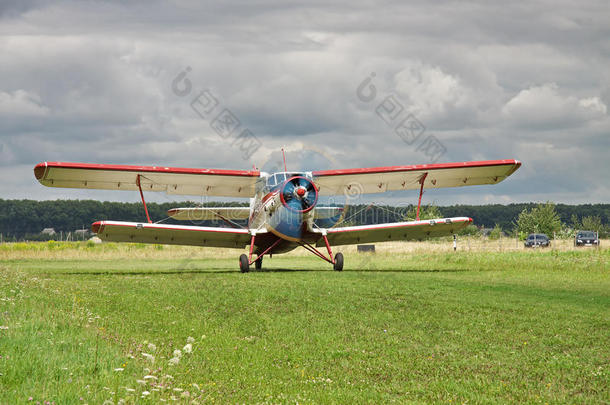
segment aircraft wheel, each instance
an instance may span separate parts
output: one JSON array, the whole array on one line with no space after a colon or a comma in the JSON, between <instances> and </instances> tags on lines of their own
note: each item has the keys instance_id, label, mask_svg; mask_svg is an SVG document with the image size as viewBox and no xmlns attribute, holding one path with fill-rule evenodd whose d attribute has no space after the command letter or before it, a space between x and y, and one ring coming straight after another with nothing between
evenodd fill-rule
<instances>
[{"instance_id":1,"label":"aircraft wheel","mask_svg":"<svg viewBox=\"0 0 610 405\"><path fill-rule=\"evenodd\" d=\"M262 269L262 265L263 257L259 257L255 262L255 266L256 270L260 270Z\"/></svg>"},{"instance_id":2,"label":"aircraft wheel","mask_svg":"<svg viewBox=\"0 0 610 405\"><path fill-rule=\"evenodd\" d=\"M342 253L337 253L335 256L335 262L333 266L335 271L341 271L343 270L344 258Z\"/></svg>"},{"instance_id":3,"label":"aircraft wheel","mask_svg":"<svg viewBox=\"0 0 610 405\"><path fill-rule=\"evenodd\" d=\"M240 270L242 273L245 273L249 271L249 262L248 257L246 254L242 254L239 258Z\"/></svg>"}]
</instances>

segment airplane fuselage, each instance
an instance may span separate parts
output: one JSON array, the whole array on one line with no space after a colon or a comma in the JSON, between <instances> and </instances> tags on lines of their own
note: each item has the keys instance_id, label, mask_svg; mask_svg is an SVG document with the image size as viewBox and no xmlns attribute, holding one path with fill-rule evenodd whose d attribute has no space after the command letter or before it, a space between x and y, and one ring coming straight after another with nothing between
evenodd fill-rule
<instances>
[{"instance_id":1,"label":"airplane fuselage","mask_svg":"<svg viewBox=\"0 0 610 405\"><path fill-rule=\"evenodd\" d=\"M292 250L297 247L303 242L314 243L322 237L322 233L316 229L314 224L315 210L318 199L318 191L313 181L311 173L282 172L268 175L263 173L260 180L257 184L255 197L251 199L250 206L251 213L248 223L248 227L255 235L257 230L265 230L270 232L256 240L256 250L264 250L279 238L283 240L274 247L273 252L278 253Z\"/></svg>"}]
</instances>

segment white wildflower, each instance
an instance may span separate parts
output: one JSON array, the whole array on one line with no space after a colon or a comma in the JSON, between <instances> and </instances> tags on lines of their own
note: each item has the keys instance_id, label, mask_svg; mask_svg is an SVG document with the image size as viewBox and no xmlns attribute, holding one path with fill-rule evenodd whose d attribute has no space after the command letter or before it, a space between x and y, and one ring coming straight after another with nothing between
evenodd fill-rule
<instances>
[{"instance_id":1,"label":"white wildflower","mask_svg":"<svg viewBox=\"0 0 610 405\"><path fill-rule=\"evenodd\" d=\"M182 353L179 349L175 349L173 353L174 358L175 357L179 357L178 358L182 357Z\"/></svg>"},{"instance_id":2,"label":"white wildflower","mask_svg":"<svg viewBox=\"0 0 610 405\"><path fill-rule=\"evenodd\" d=\"M202 391L201 390L198 384L194 383L191 385L196 388L198 391Z\"/></svg>"},{"instance_id":3,"label":"white wildflower","mask_svg":"<svg viewBox=\"0 0 610 405\"><path fill-rule=\"evenodd\" d=\"M7 330L10 328L7 326L0 326L0 330Z\"/></svg>"},{"instance_id":4,"label":"white wildflower","mask_svg":"<svg viewBox=\"0 0 610 405\"><path fill-rule=\"evenodd\" d=\"M147 353L142 352L142 356L146 358L146 360L152 363L154 363L155 359L156 358L152 355Z\"/></svg>"},{"instance_id":5,"label":"white wildflower","mask_svg":"<svg viewBox=\"0 0 610 405\"><path fill-rule=\"evenodd\" d=\"M145 397L151 394L150 393L149 391L143 391L142 393L142 397Z\"/></svg>"},{"instance_id":6,"label":"white wildflower","mask_svg":"<svg viewBox=\"0 0 610 405\"><path fill-rule=\"evenodd\" d=\"M181 388L174 388L173 391L177 392L181 392L184 390Z\"/></svg>"},{"instance_id":7,"label":"white wildflower","mask_svg":"<svg viewBox=\"0 0 610 405\"><path fill-rule=\"evenodd\" d=\"M145 380L141 380L140 379L136 380L137 383L141 385L146 385L146 381Z\"/></svg>"},{"instance_id":8,"label":"white wildflower","mask_svg":"<svg viewBox=\"0 0 610 405\"><path fill-rule=\"evenodd\" d=\"M114 370L115 372L119 372L124 371L124 368L115 368Z\"/></svg>"},{"instance_id":9,"label":"white wildflower","mask_svg":"<svg viewBox=\"0 0 610 405\"><path fill-rule=\"evenodd\" d=\"M190 397L190 395L188 391L184 391L181 395L182 398L186 398Z\"/></svg>"},{"instance_id":10,"label":"white wildflower","mask_svg":"<svg viewBox=\"0 0 610 405\"><path fill-rule=\"evenodd\" d=\"M195 341L196 340L192 337L190 335L187 339L187 343L194 343Z\"/></svg>"},{"instance_id":11,"label":"white wildflower","mask_svg":"<svg viewBox=\"0 0 610 405\"><path fill-rule=\"evenodd\" d=\"M147 375L143 377L145 381L146 380L152 379L157 380L157 377L153 375Z\"/></svg>"},{"instance_id":12,"label":"white wildflower","mask_svg":"<svg viewBox=\"0 0 610 405\"><path fill-rule=\"evenodd\" d=\"M169 365L177 365L179 363L180 359L179 357L174 357L169 360Z\"/></svg>"},{"instance_id":13,"label":"white wildflower","mask_svg":"<svg viewBox=\"0 0 610 405\"><path fill-rule=\"evenodd\" d=\"M192 353L192 345L193 344L189 343L187 344L183 347L183 351L188 354Z\"/></svg>"},{"instance_id":14,"label":"white wildflower","mask_svg":"<svg viewBox=\"0 0 610 405\"><path fill-rule=\"evenodd\" d=\"M126 387L126 391L132 393L136 391L135 389Z\"/></svg>"},{"instance_id":15,"label":"white wildflower","mask_svg":"<svg viewBox=\"0 0 610 405\"><path fill-rule=\"evenodd\" d=\"M148 343L147 347L150 351L154 352L158 349L157 348L155 344L151 342L152 343Z\"/></svg>"}]
</instances>

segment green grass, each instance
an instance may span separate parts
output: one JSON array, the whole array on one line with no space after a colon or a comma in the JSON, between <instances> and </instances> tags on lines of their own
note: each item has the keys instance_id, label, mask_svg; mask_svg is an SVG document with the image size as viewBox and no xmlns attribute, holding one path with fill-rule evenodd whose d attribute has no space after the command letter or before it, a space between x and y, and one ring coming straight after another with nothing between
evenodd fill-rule
<instances>
[{"instance_id":1,"label":"green grass","mask_svg":"<svg viewBox=\"0 0 610 405\"><path fill-rule=\"evenodd\" d=\"M136 403L167 401L241 403L608 403L610 396L610 250L427 253L407 254L346 255L346 270L334 273L322 260L307 256L280 256L265 260L266 272L238 273L236 255L175 248L96 246L13 247L26 253L19 257L0 250L0 403L102 403L106 400ZM183 349L189 337L194 337L192 353L184 353L177 365L168 365L175 349ZM49 249L60 250L61 256L46 257ZM153 354L154 364L141 354ZM157 349L146 347L151 341Z\"/></svg>"}]
</instances>

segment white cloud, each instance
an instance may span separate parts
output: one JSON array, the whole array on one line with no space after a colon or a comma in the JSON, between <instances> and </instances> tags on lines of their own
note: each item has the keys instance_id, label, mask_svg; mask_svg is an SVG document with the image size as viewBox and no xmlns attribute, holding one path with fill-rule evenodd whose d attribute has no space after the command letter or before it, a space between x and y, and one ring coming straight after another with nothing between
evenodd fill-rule
<instances>
[{"instance_id":1,"label":"white cloud","mask_svg":"<svg viewBox=\"0 0 610 405\"><path fill-rule=\"evenodd\" d=\"M37 94L20 89L12 92L4 92L0 91L0 116L4 116L4 120L8 117L18 117L22 118L35 116L33 117L47 116L50 111L48 107L43 104L39 95Z\"/></svg>"},{"instance_id":2,"label":"white cloud","mask_svg":"<svg viewBox=\"0 0 610 405\"><path fill-rule=\"evenodd\" d=\"M535 86L522 90L514 97L507 102L502 111L508 125L524 128L543 128L554 129L560 127L572 127L581 125L587 121L601 119L606 115L606 105L597 97L593 97L580 99L571 95L563 96L559 90L559 86L555 83L548 83L540 86Z\"/></svg>"},{"instance_id":3,"label":"white cloud","mask_svg":"<svg viewBox=\"0 0 610 405\"><path fill-rule=\"evenodd\" d=\"M439 67L427 66L417 63L399 72L394 76L395 86L396 90L402 95L408 98L410 104L413 108L415 113L423 118L428 117L433 117L446 114L448 110L459 107L467 102L468 94L468 89L464 88L457 77L443 72Z\"/></svg>"},{"instance_id":4,"label":"white cloud","mask_svg":"<svg viewBox=\"0 0 610 405\"><path fill-rule=\"evenodd\" d=\"M585 98L578 101L579 106L586 111L593 114L600 116L606 115L607 111L607 106L601 101L599 97L592 97L588 98Z\"/></svg>"}]
</instances>

